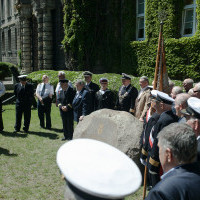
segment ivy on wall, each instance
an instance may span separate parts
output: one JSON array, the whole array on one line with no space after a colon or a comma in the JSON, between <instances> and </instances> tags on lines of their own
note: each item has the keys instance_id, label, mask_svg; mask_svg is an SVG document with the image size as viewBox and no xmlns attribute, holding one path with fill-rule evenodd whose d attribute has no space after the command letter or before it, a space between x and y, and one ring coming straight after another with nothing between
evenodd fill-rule
<instances>
[{"instance_id":1,"label":"ivy on wall","mask_svg":"<svg viewBox=\"0 0 200 200\"><path fill-rule=\"evenodd\" d=\"M200 26L198 23L196 34L192 37L181 37L180 33L181 33L182 14L184 5L184 0L146 0L146 6L145 21L146 40L141 42L135 41L131 43L134 53L137 59L137 71L139 75L147 75L151 77L154 75L154 70L155 68L157 49L160 23L159 18L159 12L165 11L167 15L167 18L164 24L164 31L163 31L165 42L165 46L166 62L170 79L171 78L174 79L184 80L182 79L190 77L196 81L200 81L200 39L199 34ZM196 1L197 6L196 10L197 16L197 20L200 20L200 0Z\"/></svg>"},{"instance_id":2,"label":"ivy on wall","mask_svg":"<svg viewBox=\"0 0 200 200\"><path fill-rule=\"evenodd\" d=\"M120 73L123 72L137 76L146 75L153 78L156 59L158 39L160 26L159 14L164 11L167 15L164 25L164 32L166 60L170 78L182 80L187 77L193 78L198 82L200 78L200 68L199 64L200 58L200 26L198 22L196 33L193 37L181 37L181 32L182 16L184 4L184 0L145 0L145 41L136 41L136 0L123 0L119 1L113 0L103 0L99 1L95 0L65 0L64 7L64 22L65 36L63 41L63 45L66 53L67 67L73 70L90 70L97 73L108 72ZM196 7L197 21L200 21L200 0L196 0L197 8Z\"/></svg>"}]
</instances>

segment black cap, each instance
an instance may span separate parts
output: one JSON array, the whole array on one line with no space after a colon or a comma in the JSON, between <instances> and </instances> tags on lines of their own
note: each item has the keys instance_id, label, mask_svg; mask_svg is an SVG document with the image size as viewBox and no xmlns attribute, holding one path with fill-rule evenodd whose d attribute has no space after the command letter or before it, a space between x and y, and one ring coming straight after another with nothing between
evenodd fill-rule
<instances>
[{"instance_id":1,"label":"black cap","mask_svg":"<svg viewBox=\"0 0 200 200\"><path fill-rule=\"evenodd\" d=\"M92 76L92 73L88 71L86 71L82 74L85 76Z\"/></svg>"},{"instance_id":2,"label":"black cap","mask_svg":"<svg viewBox=\"0 0 200 200\"><path fill-rule=\"evenodd\" d=\"M66 79L62 79L58 81L61 83L68 83L68 80Z\"/></svg>"},{"instance_id":3,"label":"black cap","mask_svg":"<svg viewBox=\"0 0 200 200\"><path fill-rule=\"evenodd\" d=\"M128 75L124 73L122 73L122 75L121 79L131 80L131 77Z\"/></svg>"}]
</instances>

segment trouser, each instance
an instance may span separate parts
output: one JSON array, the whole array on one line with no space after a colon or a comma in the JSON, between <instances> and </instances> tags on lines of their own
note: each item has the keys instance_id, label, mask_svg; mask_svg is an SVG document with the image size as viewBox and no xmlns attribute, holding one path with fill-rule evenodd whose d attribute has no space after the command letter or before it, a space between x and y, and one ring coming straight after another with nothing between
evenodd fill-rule
<instances>
[{"instance_id":1,"label":"trouser","mask_svg":"<svg viewBox=\"0 0 200 200\"><path fill-rule=\"evenodd\" d=\"M30 105L26 105L25 103L22 105L16 104L16 120L15 127L14 127L16 131L20 131L21 126L22 114L24 114L24 125L23 130L28 131L29 129L30 122L31 118L31 107Z\"/></svg>"},{"instance_id":2,"label":"trouser","mask_svg":"<svg viewBox=\"0 0 200 200\"><path fill-rule=\"evenodd\" d=\"M0 131L2 131L4 129L2 115L2 101L0 99Z\"/></svg>"},{"instance_id":3,"label":"trouser","mask_svg":"<svg viewBox=\"0 0 200 200\"><path fill-rule=\"evenodd\" d=\"M63 126L64 136L66 139L72 139L73 137L74 126L73 119L73 112L71 111L63 112L65 111L60 110L60 114L62 119Z\"/></svg>"},{"instance_id":4,"label":"trouser","mask_svg":"<svg viewBox=\"0 0 200 200\"><path fill-rule=\"evenodd\" d=\"M46 117L46 128L49 129L51 128L51 103L45 103L43 106L39 100L38 101L37 105L38 111L38 116L40 121L40 125L41 127L45 127L44 118L44 114Z\"/></svg>"}]
</instances>

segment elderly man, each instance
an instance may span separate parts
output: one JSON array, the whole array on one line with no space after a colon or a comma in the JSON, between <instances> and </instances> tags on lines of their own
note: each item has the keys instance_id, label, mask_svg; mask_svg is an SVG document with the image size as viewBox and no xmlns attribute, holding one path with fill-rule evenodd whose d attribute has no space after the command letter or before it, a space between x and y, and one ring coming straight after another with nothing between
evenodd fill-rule
<instances>
[{"instance_id":1,"label":"elderly man","mask_svg":"<svg viewBox=\"0 0 200 200\"><path fill-rule=\"evenodd\" d=\"M196 158L197 152L197 144L196 137L194 133L191 128L185 124L175 123L166 127L159 133L158 137L159 155L161 163L164 173L161 179L162 179L149 193L146 200L188 200L199 200L200 198L199 188L200 182L200 163L194 162Z\"/></svg>"},{"instance_id":2,"label":"elderly man","mask_svg":"<svg viewBox=\"0 0 200 200\"><path fill-rule=\"evenodd\" d=\"M5 87L1 81L0 84L0 132L3 131L4 127L3 125L2 112L2 102L1 98L5 93Z\"/></svg>"},{"instance_id":3,"label":"elderly man","mask_svg":"<svg viewBox=\"0 0 200 200\"><path fill-rule=\"evenodd\" d=\"M200 99L199 99L195 97L190 97L192 98L189 98L187 102L188 102L188 107L184 110L181 112L185 114L187 120L187 124L191 127L196 135L198 143L198 161L200 161Z\"/></svg>"},{"instance_id":4,"label":"elderly man","mask_svg":"<svg viewBox=\"0 0 200 200\"><path fill-rule=\"evenodd\" d=\"M193 89L193 85L194 81L192 79L188 78L189 79L185 79L183 82L183 86L185 90L186 93L188 93L188 92L192 87Z\"/></svg>"},{"instance_id":5,"label":"elderly man","mask_svg":"<svg viewBox=\"0 0 200 200\"><path fill-rule=\"evenodd\" d=\"M183 93L183 91L181 87L179 86L175 86L172 88L171 95L170 96L174 99L176 99L176 96L179 94Z\"/></svg>"},{"instance_id":6,"label":"elderly man","mask_svg":"<svg viewBox=\"0 0 200 200\"><path fill-rule=\"evenodd\" d=\"M92 102L92 111L96 110L95 109L95 95L97 91L99 91L100 88L99 87L96 83L92 82L92 73L88 71L85 71L83 74L83 75L85 79L85 83L86 81L85 87L89 92L91 96Z\"/></svg>"},{"instance_id":7,"label":"elderly man","mask_svg":"<svg viewBox=\"0 0 200 200\"><path fill-rule=\"evenodd\" d=\"M15 129L14 133L19 132L21 127L22 114L24 114L24 125L23 129L26 134L28 132L31 118L31 110L32 100L34 97L34 92L32 84L28 83L26 79L27 75L20 75L22 76L18 76L20 83L18 83L15 85L14 92L16 99L16 118Z\"/></svg>"},{"instance_id":8,"label":"elderly man","mask_svg":"<svg viewBox=\"0 0 200 200\"><path fill-rule=\"evenodd\" d=\"M182 112L181 114L181 110L186 109L187 105L187 101L190 97L190 95L186 93L180 93L182 94L178 94L175 100L175 104L174 107L176 114L179 118L179 121L177 122L182 123L186 122L186 120L183 114Z\"/></svg>"},{"instance_id":9,"label":"elderly man","mask_svg":"<svg viewBox=\"0 0 200 200\"><path fill-rule=\"evenodd\" d=\"M152 183L153 188L160 179L159 177L160 169L160 164L158 148L157 144L158 144L157 136L160 131L166 126L174 122L178 122L178 116L176 116L172 109L172 106L175 100L168 96L168 94L158 91L156 101L157 101L156 110L157 113L160 114L159 120L157 122L152 128L149 137L149 145L148 150L149 148L148 157L149 158L148 161L147 166L149 170L149 171L153 176Z\"/></svg>"},{"instance_id":10,"label":"elderly man","mask_svg":"<svg viewBox=\"0 0 200 200\"><path fill-rule=\"evenodd\" d=\"M49 78L47 75L43 75L42 80L43 82L39 84L38 85L36 91L36 95L38 99L37 107L38 109L38 115L40 122L40 126L41 128L45 128L44 117L45 114L46 118L46 129L51 129L52 124L51 123L51 109L52 97L54 93L53 87L49 82Z\"/></svg>"},{"instance_id":11,"label":"elderly man","mask_svg":"<svg viewBox=\"0 0 200 200\"><path fill-rule=\"evenodd\" d=\"M74 98L75 94L74 90L68 85L68 80L64 79L65 80L60 80L62 90L59 91L57 100L60 113L62 119L64 135L64 138L62 138L62 141L67 140L71 140L73 137L74 126L73 121L73 115L72 102Z\"/></svg>"},{"instance_id":12,"label":"elderly man","mask_svg":"<svg viewBox=\"0 0 200 200\"><path fill-rule=\"evenodd\" d=\"M74 121L78 122L83 120L84 116L89 115L92 111L92 101L91 96L87 89L85 87L85 82L81 80L78 80L75 85L76 87L76 91L77 91L72 103L72 105L74 112Z\"/></svg>"},{"instance_id":13,"label":"elderly man","mask_svg":"<svg viewBox=\"0 0 200 200\"><path fill-rule=\"evenodd\" d=\"M193 97L196 97L200 99L200 82L196 84L195 85L193 89Z\"/></svg>"},{"instance_id":14,"label":"elderly man","mask_svg":"<svg viewBox=\"0 0 200 200\"><path fill-rule=\"evenodd\" d=\"M139 81L139 86L140 84L141 90L139 92L137 99L136 97L135 106L135 117L139 119L139 120L143 122L145 120L143 119L147 111L150 106L150 93L151 89L148 87L149 83L148 77L144 76L142 76Z\"/></svg>"},{"instance_id":15,"label":"elderly man","mask_svg":"<svg viewBox=\"0 0 200 200\"><path fill-rule=\"evenodd\" d=\"M128 75L124 73L122 73L122 85L119 90L118 95L117 101L116 104L115 109L122 111L126 111L132 113L130 114L134 114L135 101L138 95L138 93L137 89L133 86L131 84L131 77Z\"/></svg>"},{"instance_id":16,"label":"elderly man","mask_svg":"<svg viewBox=\"0 0 200 200\"><path fill-rule=\"evenodd\" d=\"M65 200L122 200L127 196L133 193L140 187L142 178L140 171L136 164L126 155L114 147L105 143L95 140L81 138L83 139L77 139L68 142L61 146L57 153L57 163L61 171L64 176L66 184Z\"/></svg>"}]
</instances>

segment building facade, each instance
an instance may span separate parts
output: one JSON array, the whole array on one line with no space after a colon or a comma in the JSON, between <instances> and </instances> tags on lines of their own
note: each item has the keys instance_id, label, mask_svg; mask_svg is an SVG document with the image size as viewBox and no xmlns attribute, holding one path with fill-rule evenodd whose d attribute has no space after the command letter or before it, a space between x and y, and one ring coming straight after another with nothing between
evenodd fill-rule
<instances>
[{"instance_id":1,"label":"building facade","mask_svg":"<svg viewBox=\"0 0 200 200\"><path fill-rule=\"evenodd\" d=\"M0 61L5 62L9 62L20 65L22 71L26 73L39 70L60 69L65 69L65 62L64 53L62 47L61 42L64 36L63 25L63 6L62 1L50 0L0 0L0 43L1 54L0 55Z\"/></svg>"}]
</instances>

